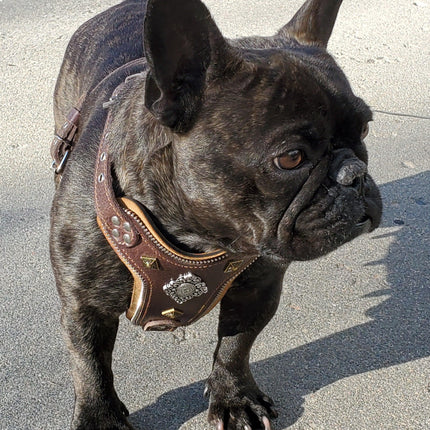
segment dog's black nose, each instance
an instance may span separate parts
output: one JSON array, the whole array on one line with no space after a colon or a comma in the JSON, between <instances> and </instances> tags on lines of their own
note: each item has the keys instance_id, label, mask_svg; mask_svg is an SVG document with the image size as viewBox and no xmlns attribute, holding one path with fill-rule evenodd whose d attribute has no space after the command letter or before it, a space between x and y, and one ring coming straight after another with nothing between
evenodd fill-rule
<instances>
[{"instance_id":1,"label":"dog's black nose","mask_svg":"<svg viewBox=\"0 0 430 430\"><path fill-rule=\"evenodd\" d=\"M335 151L333 161L330 170L330 177L340 185L356 187L360 191L362 190L364 183L364 179L367 174L367 165L354 154L352 150L348 149L342 149L344 150Z\"/></svg>"},{"instance_id":2,"label":"dog's black nose","mask_svg":"<svg viewBox=\"0 0 430 430\"><path fill-rule=\"evenodd\" d=\"M366 164L357 158L347 160L343 163L337 173L335 180L340 184L346 186L352 186L356 187L361 185L364 177L367 173L367 168Z\"/></svg>"}]
</instances>

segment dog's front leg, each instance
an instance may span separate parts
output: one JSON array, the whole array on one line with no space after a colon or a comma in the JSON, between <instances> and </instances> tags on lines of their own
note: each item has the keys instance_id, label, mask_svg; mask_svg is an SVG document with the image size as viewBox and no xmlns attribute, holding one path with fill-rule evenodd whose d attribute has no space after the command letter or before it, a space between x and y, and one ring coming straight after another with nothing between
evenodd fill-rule
<instances>
[{"instance_id":1,"label":"dog's front leg","mask_svg":"<svg viewBox=\"0 0 430 430\"><path fill-rule=\"evenodd\" d=\"M241 275L223 299L221 305L218 336L219 340L215 353L212 373L208 379L206 392L210 394L209 421L215 424L218 430L270 429L269 418L274 418L278 415L272 407L273 403L271 399L260 391L251 373L249 366L249 360L250 350L254 341L257 336L273 316L278 306L284 270L273 266L264 259L259 259L248 271Z\"/></svg>"},{"instance_id":2,"label":"dog's front leg","mask_svg":"<svg viewBox=\"0 0 430 430\"><path fill-rule=\"evenodd\" d=\"M65 306L62 311L62 324L67 343L71 356L72 372L75 390L75 407L72 425L72 430L108 430L118 430L133 429L127 422L128 411L116 394L113 384L113 376L111 368L112 352L118 327L118 317L114 317L103 315L93 308L82 308L74 309L70 306Z\"/></svg>"}]
</instances>

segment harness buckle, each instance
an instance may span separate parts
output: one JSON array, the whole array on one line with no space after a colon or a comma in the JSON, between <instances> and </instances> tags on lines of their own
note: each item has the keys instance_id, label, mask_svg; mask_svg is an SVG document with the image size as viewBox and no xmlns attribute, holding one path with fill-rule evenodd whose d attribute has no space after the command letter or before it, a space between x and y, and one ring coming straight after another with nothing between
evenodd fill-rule
<instances>
[{"instance_id":1,"label":"harness buckle","mask_svg":"<svg viewBox=\"0 0 430 430\"><path fill-rule=\"evenodd\" d=\"M64 155L58 166L57 165L55 160L52 161L52 163L51 168L54 170L55 174L61 174L63 171L70 154L71 151L70 150L66 150Z\"/></svg>"},{"instance_id":2,"label":"harness buckle","mask_svg":"<svg viewBox=\"0 0 430 430\"><path fill-rule=\"evenodd\" d=\"M74 144L74 138L76 134L80 116L80 111L78 108L72 107L66 116L63 126L58 129L51 144L51 155L53 160L51 167L55 172L55 174L59 175L63 172L71 151ZM79 105L81 107L83 97L80 98Z\"/></svg>"}]
</instances>

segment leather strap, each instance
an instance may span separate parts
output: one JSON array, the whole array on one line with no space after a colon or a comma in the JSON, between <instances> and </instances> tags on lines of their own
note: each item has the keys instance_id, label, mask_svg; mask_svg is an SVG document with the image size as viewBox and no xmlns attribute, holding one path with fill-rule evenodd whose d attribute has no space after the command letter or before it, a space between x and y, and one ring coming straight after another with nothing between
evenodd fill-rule
<instances>
[{"instance_id":1,"label":"leather strap","mask_svg":"<svg viewBox=\"0 0 430 430\"><path fill-rule=\"evenodd\" d=\"M55 133L51 146L52 167L57 175L61 175L74 145L74 138L78 128L80 116L80 112L85 96L84 94L79 100L76 107L72 107L66 116L64 124Z\"/></svg>"},{"instance_id":2,"label":"leather strap","mask_svg":"<svg viewBox=\"0 0 430 430\"><path fill-rule=\"evenodd\" d=\"M157 229L143 205L129 198L116 198L112 185L111 162L109 153L110 129L113 114L109 111L100 144L96 163L95 180L95 202L98 224L111 246L132 274L134 279L133 293L127 316L135 325L140 325L146 330L173 330L180 326L189 325L207 313L220 301L231 285L234 279L254 262L259 257L249 256L229 255L222 250L203 254L192 254L180 251L167 241ZM114 91L113 99L121 90L123 84Z\"/></svg>"},{"instance_id":3,"label":"leather strap","mask_svg":"<svg viewBox=\"0 0 430 430\"><path fill-rule=\"evenodd\" d=\"M122 79L126 76L124 84L131 78L143 71L145 67L145 61L142 57L129 62L109 73L109 75L103 79L88 93L82 94L74 108L73 106L66 116L64 124L56 131L51 146L52 167L56 174L56 181L60 180L67 162L76 142L75 138L78 128L81 115L81 110L86 100L91 94L96 93L100 86L107 82L115 82L118 78ZM108 107L115 99L123 84L116 88L109 101L104 104L104 107Z\"/></svg>"}]
</instances>

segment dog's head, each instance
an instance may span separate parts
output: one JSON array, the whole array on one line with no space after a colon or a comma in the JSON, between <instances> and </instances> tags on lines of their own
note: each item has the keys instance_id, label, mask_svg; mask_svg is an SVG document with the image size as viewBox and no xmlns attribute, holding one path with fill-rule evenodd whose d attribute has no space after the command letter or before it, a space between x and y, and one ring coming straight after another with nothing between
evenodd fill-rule
<instances>
[{"instance_id":1,"label":"dog's head","mask_svg":"<svg viewBox=\"0 0 430 430\"><path fill-rule=\"evenodd\" d=\"M205 6L198 0L148 0L144 34L145 50L150 70L146 80L145 105L159 122L172 130L176 185L185 199L184 214L198 224L215 245L234 252L244 252L269 256L282 263L297 259L311 259L325 254L361 234L377 227L381 216L381 202L378 190L367 171L367 153L364 142L372 115L366 104L354 95L345 76L326 49L341 1L329 0L308 0L291 21L274 36L227 41L221 34Z\"/></svg>"}]
</instances>

